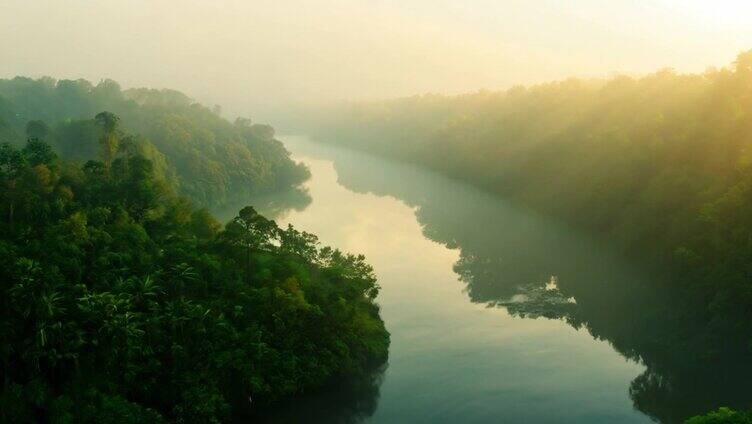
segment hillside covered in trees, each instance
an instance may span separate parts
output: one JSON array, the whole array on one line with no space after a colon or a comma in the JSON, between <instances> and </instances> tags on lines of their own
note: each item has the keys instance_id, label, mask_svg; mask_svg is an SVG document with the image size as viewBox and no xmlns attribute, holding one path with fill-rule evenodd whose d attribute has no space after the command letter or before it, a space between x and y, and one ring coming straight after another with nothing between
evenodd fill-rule
<instances>
[{"instance_id":1,"label":"hillside covered in trees","mask_svg":"<svg viewBox=\"0 0 752 424\"><path fill-rule=\"evenodd\" d=\"M218 112L194 102L187 96L177 91L140 88L124 90L114 81L106 80L94 85L84 80L56 80L49 78L33 79L19 77L0 81L0 143L9 143L21 147L28 137L44 138L64 159L81 163L97 158L100 152L99 128L93 117L101 111L110 111L120 118L119 127L133 135L124 140L152 162L159 177L167 180L181 195L185 195L201 206L219 206L255 195L296 186L310 175L304 165L293 163L283 145L274 138L274 129L267 125L253 124L247 119L239 119L231 123L221 117Z\"/></svg>"},{"instance_id":2,"label":"hillside covered in trees","mask_svg":"<svg viewBox=\"0 0 752 424\"><path fill-rule=\"evenodd\" d=\"M673 302L706 326L703 331L725 340L723 349L733 348L749 356L752 342L752 52L742 53L730 68L709 70L701 74L680 74L667 70L637 78L622 76L606 80L570 80L530 87L518 87L502 92L486 92L450 97L430 95L373 103L345 105L312 114L309 130L321 141L338 143L417 163L470 182L597 235L623 254L646 261L667 273L667 278L656 279L673 293Z\"/></svg>"},{"instance_id":3,"label":"hillside covered in trees","mask_svg":"<svg viewBox=\"0 0 752 424\"><path fill-rule=\"evenodd\" d=\"M0 421L72 423L130 422L216 422L262 411L277 401L317 389L340 377L368 378L386 360L389 338L374 300L379 290L372 268L360 257L319 245L315 236L290 227L283 229L246 206L224 227L205 210L196 208L170 184L181 181L183 193L198 193L185 187L186 170L196 166L199 174L215 160L248 159L246 169L223 165L217 176L230 178L227 186L204 186L207 201L261 172L278 182L282 176L251 155L253 143L266 144L283 169L297 169L277 142L256 133L260 127L229 125L200 107L185 104L174 114L171 106L125 101L123 93L114 89L104 98L119 98L135 127L183 134L177 139L155 138L153 145L117 129L118 115L98 112L95 119L65 120L66 111L46 104L38 115L20 107L4 109L5 137L16 138L21 119L39 118L59 123L49 131L33 120L28 126L30 138L22 148L6 143L0 145L0 358ZM52 83L17 80L0 84L4 94L13 86L48 93L82 94L81 111L109 84L86 91L84 83ZM69 156L83 161L62 160L42 137L49 137ZM179 162L176 151L195 156L195 161ZM41 96L25 98L28 103L49 101ZM147 110L163 117L157 121L147 117ZM161 100L164 93L141 93ZM200 124L187 118L191 116L207 120ZM238 171L250 174L223 174Z\"/></svg>"}]
</instances>

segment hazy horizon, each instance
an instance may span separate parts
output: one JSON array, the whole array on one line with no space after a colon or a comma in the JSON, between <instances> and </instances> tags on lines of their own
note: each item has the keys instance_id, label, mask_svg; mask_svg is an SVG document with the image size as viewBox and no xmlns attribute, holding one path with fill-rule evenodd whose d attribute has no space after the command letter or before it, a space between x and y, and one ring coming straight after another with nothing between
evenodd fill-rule
<instances>
[{"instance_id":1,"label":"hazy horizon","mask_svg":"<svg viewBox=\"0 0 752 424\"><path fill-rule=\"evenodd\" d=\"M752 2L693 0L129 0L0 0L0 305L0 423L402 423L720 424L752 422L752 14Z\"/></svg>"},{"instance_id":2,"label":"hazy horizon","mask_svg":"<svg viewBox=\"0 0 752 424\"><path fill-rule=\"evenodd\" d=\"M236 1L214 2L150 2L146 1L90 3L78 0L66 2L9 0L0 5L0 37L9 42L0 44L0 77L26 76L92 80L114 79L124 87L175 88L208 105L220 104L227 116L243 115L262 120L293 105L346 100L370 100L430 93L454 94L482 89L500 90L518 84L532 84L571 77L604 77L615 73L642 74L669 67L681 72L700 72L709 67L727 66L739 52L752 48L752 26L744 25L752 5L740 2L715 2L662 0L645 3L623 0L601 4L595 1L566 2L543 0L532 6L526 1L416 1L406 4L393 0L373 1L281 1L271 5Z\"/></svg>"}]
</instances>

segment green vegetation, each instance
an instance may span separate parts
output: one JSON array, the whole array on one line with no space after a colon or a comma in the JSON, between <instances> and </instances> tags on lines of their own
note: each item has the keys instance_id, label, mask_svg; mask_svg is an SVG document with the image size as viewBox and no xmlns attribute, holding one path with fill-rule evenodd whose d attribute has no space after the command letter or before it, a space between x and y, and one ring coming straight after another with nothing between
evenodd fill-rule
<instances>
[{"instance_id":1,"label":"green vegetation","mask_svg":"<svg viewBox=\"0 0 752 424\"><path fill-rule=\"evenodd\" d=\"M36 80L18 77L11 80L0 80L0 143L7 142L22 148L27 136L47 140L63 158L80 162L101 157L106 165L116 146L102 139L101 125L112 125L110 137L117 136L119 123L126 132L140 135L127 140L136 147L141 155L152 161L158 175L168 180L178 191L200 205L214 207L240 200L244 201L252 196L297 185L309 177L309 173L303 165L292 162L282 144L274 138L274 129L267 125L253 124L247 119L238 119L233 124L220 117L217 112L194 102L182 93L170 90L137 89L121 90L115 81L105 80L95 86L84 80L55 80L48 78ZM121 117L120 122L106 122L107 116L90 119L104 109Z\"/></svg>"},{"instance_id":2,"label":"green vegetation","mask_svg":"<svg viewBox=\"0 0 752 424\"><path fill-rule=\"evenodd\" d=\"M672 289L675 303L707 326L704 332L749 354L752 346L752 121L752 52L741 54L731 69L710 70L699 75L680 75L667 70L640 78L619 77L606 81L570 80L498 93L484 92L454 97L427 96L346 107L314 116L321 123L314 132L318 139L343 143L427 166L473 183L600 236L621 252L669 269L671 274L660 283Z\"/></svg>"},{"instance_id":3,"label":"green vegetation","mask_svg":"<svg viewBox=\"0 0 752 424\"><path fill-rule=\"evenodd\" d=\"M168 144L152 144L118 130L118 116L107 112L97 114L95 120L63 121L50 133L42 122L28 123L29 140L21 150L7 143L0 146L0 331L1 363L0 422L216 422L255 412L277 401L321 387L339 377L367 377L386 360L389 338L374 302L378 289L373 272L363 258L318 245L316 236L291 228L281 228L246 206L223 228L206 210L193 208L189 200L174 194L173 180L186 181ZM199 132L185 135L186 151L202 148L217 152L262 141L251 137L210 143L212 136L181 114L159 111L163 106L143 106L125 101L134 121L145 109L164 116L139 125L174 126L175 132L190 127ZM0 84L2 93L15 86L81 94L84 104L108 85L78 92L83 83L52 83L16 80ZM83 166L58 159L51 146L39 138L49 136L62 148L75 151L74 134L82 134L82 146L101 153L101 160L87 160ZM258 131L257 126L229 126L199 107L184 105L181 112L204 118L229 132L230 136ZM15 132L15 124L5 126L6 134ZM200 159L198 165L209 165L214 159ZM160 99L164 93L143 92ZM222 190L206 192L221 197ZM190 142L200 132L203 138Z\"/></svg>"},{"instance_id":4,"label":"green vegetation","mask_svg":"<svg viewBox=\"0 0 752 424\"><path fill-rule=\"evenodd\" d=\"M610 251L608 243L488 192L475 189L461 182L411 165L342 149L323 149L334 162L338 183L355 192L396 197L414 209L425 236L459 252L454 269L470 301L504 308L517 317L559 319L599 340L606 341L615 351L645 368L629 385L628 394L636 410L661 423L681 423L688 418L725 405L741 410L750 406L748 386L752 378L752 356L744 336L734 328L724 328L721 322L708 321L696 302L689 301L675 285L665 284L664 275L649 267L645 268Z\"/></svg>"},{"instance_id":5,"label":"green vegetation","mask_svg":"<svg viewBox=\"0 0 752 424\"><path fill-rule=\"evenodd\" d=\"M687 420L686 424L752 424L752 412L741 412L722 407L715 411L710 412L706 415L693 417Z\"/></svg>"}]
</instances>

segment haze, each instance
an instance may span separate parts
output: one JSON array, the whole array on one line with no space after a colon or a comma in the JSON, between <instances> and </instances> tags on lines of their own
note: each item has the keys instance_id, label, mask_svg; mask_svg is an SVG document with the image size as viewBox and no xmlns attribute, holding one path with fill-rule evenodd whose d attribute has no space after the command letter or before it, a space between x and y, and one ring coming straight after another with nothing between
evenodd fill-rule
<instances>
[{"instance_id":1,"label":"haze","mask_svg":"<svg viewBox=\"0 0 752 424\"><path fill-rule=\"evenodd\" d=\"M646 73L665 66L690 73L730 63L736 54L752 46L752 5L746 2L717 2L666 0L647 2L620 0L608 2L592 1L496 1L341 1L337 0L256 2L238 1L65 1L28 1L4 0L0 7L0 77L27 76L98 80L111 77L125 87L142 86L175 88L207 104L221 104L226 115L249 115L260 119L292 104L385 98L429 92L452 93L499 88L576 76L606 76L615 72Z\"/></svg>"},{"instance_id":2,"label":"haze","mask_svg":"<svg viewBox=\"0 0 752 424\"><path fill-rule=\"evenodd\" d=\"M752 1L691 0L0 0L0 382L0 423L336 423L715 424L752 423Z\"/></svg>"}]
</instances>

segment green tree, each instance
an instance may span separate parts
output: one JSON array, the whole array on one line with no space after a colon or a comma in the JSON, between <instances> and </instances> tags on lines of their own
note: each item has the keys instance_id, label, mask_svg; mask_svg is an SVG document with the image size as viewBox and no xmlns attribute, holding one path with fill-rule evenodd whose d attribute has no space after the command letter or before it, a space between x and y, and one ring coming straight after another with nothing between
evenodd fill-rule
<instances>
[{"instance_id":1,"label":"green tree","mask_svg":"<svg viewBox=\"0 0 752 424\"><path fill-rule=\"evenodd\" d=\"M118 150L119 142L117 131L119 123L119 117L109 112L101 112L96 115L95 120L102 130L102 134L100 138L100 144L102 148L102 155L105 168L109 170L110 167Z\"/></svg>"},{"instance_id":2,"label":"green tree","mask_svg":"<svg viewBox=\"0 0 752 424\"><path fill-rule=\"evenodd\" d=\"M686 421L686 424L748 424L752 423L752 413L735 411L725 407L722 407L717 410L709 412L705 415L692 417Z\"/></svg>"},{"instance_id":3,"label":"green tree","mask_svg":"<svg viewBox=\"0 0 752 424\"><path fill-rule=\"evenodd\" d=\"M32 138L23 150L0 144L0 211L9 219L0 223L0 379L0 422L222 422L319 387L337 377L367 376L385 361L389 338L370 293L376 285L369 267L329 248L316 252L315 237L288 227L283 237L275 223L246 206L223 230L205 209L195 209L189 201L161 188L153 163L125 142L107 173L103 162L89 161L80 168L56 158L45 142ZM246 399L254 397L253 410Z\"/></svg>"}]
</instances>

